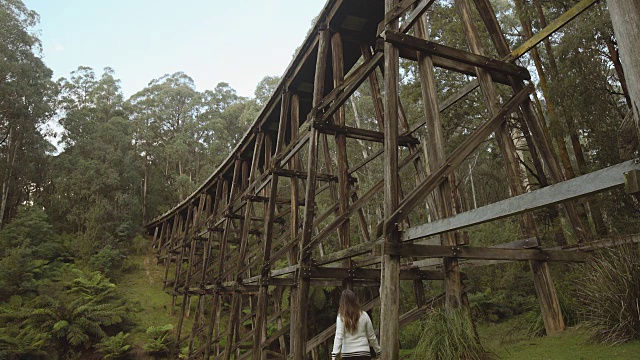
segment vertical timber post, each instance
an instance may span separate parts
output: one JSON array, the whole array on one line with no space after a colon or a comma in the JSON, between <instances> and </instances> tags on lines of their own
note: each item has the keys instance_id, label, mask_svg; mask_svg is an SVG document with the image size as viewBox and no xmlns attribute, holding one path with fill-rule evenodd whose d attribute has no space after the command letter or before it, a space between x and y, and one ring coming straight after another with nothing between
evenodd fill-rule
<instances>
[{"instance_id":1,"label":"vertical timber post","mask_svg":"<svg viewBox=\"0 0 640 360\"><path fill-rule=\"evenodd\" d=\"M424 111L426 116L428 163L430 172L435 172L444 162L446 155L444 148L444 136L438 108L437 92L433 67L433 59L429 56L419 54L418 59L419 71ZM443 258L443 264L445 276L446 308L451 309L459 308L462 304L462 281L457 258ZM438 218L445 218L453 215L453 206L451 196L451 185L449 181L442 181L435 193L436 211ZM426 18L422 15L415 26L416 36L429 40ZM447 246L455 246L459 244L455 232L448 232L441 235L441 244Z\"/></svg>"},{"instance_id":2,"label":"vertical timber post","mask_svg":"<svg viewBox=\"0 0 640 360\"><path fill-rule=\"evenodd\" d=\"M310 283L310 279L302 275L304 268L311 265L310 253L306 253L306 246L311 241L313 229L313 223L315 211L315 201L319 131L313 125L310 130L309 148L308 155L304 218L303 218L302 241L300 241L297 300L296 308L291 310L296 312L297 321L291 323L291 353L294 359L304 359L306 354L307 326L307 308ZM314 82L313 107L317 105L324 96L324 87L327 59L330 43L330 34L327 23L320 29ZM314 114L311 121L315 120L318 116Z\"/></svg>"},{"instance_id":3,"label":"vertical timber post","mask_svg":"<svg viewBox=\"0 0 640 360\"><path fill-rule=\"evenodd\" d=\"M385 41L384 48L384 157L384 218L386 219L392 216L399 204L398 187L399 178L398 169L398 97L399 75L399 50L392 44ZM399 256L384 254L382 262L381 287L381 315L380 319L381 327L382 358L386 360L397 360L399 355L399 274L400 260ZM395 244L401 240L397 225L392 223L383 232L386 243ZM398 0L385 0L385 14L393 10ZM385 30L398 31L398 19L386 23Z\"/></svg>"},{"instance_id":4,"label":"vertical timber post","mask_svg":"<svg viewBox=\"0 0 640 360\"><path fill-rule=\"evenodd\" d=\"M619 47L620 58L625 76L627 80L628 89L637 132L638 138L640 138L640 58L637 54L637 48L640 43L640 3L636 0L608 0L607 2L617 43Z\"/></svg>"},{"instance_id":5,"label":"vertical timber post","mask_svg":"<svg viewBox=\"0 0 640 360\"><path fill-rule=\"evenodd\" d=\"M530 265L545 327L548 334L553 334L563 331L565 326L556 292L547 263L542 261L531 261ZM554 182L558 182L563 180L559 167L545 136L540 128L538 120L533 113L529 101L525 99L525 104L522 108L524 116L536 136L537 144L550 168ZM487 0L475 0L476 6L485 24L490 31L494 45L501 56L505 56L509 51L507 43L498 23L493 9ZM536 237L537 233L534 220L532 214L524 214L520 216L520 229L525 237ZM481 76L478 69L480 83L490 108L496 104L495 85L488 83L487 78L491 80L490 76ZM483 51L475 29L472 25L470 19L462 22L468 27L467 36L473 52L482 54ZM525 192L518 179L520 175L515 166L512 171L513 178L509 177L510 185L515 196ZM571 204L566 204L567 211L578 237L583 238L582 226L578 218L574 216L575 212ZM513 166L513 160L509 160L512 150L513 142L504 135L501 147L505 157L505 161ZM468 0L457 1L458 9L462 16L468 19L470 14ZM524 84L514 82L513 89L517 91L522 88ZM508 130L505 123L500 130L503 134ZM500 139L496 133L496 139Z\"/></svg>"},{"instance_id":6,"label":"vertical timber post","mask_svg":"<svg viewBox=\"0 0 640 360\"><path fill-rule=\"evenodd\" d=\"M336 144L337 159L338 167L337 172L338 180L339 216L343 216L347 213L349 205L348 159L347 154L346 135L342 133L338 133L335 138ZM333 80L334 88L340 86L344 81L344 73L343 44L341 34L337 32L331 37L332 53ZM350 245L350 223L348 219L339 227L341 242L341 249L347 249ZM345 126L345 108L341 106L335 115L336 124ZM353 279L343 279L343 289L353 289ZM343 268L351 268L351 259L345 259L342 263Z\"/></svg>"}]
</instances>

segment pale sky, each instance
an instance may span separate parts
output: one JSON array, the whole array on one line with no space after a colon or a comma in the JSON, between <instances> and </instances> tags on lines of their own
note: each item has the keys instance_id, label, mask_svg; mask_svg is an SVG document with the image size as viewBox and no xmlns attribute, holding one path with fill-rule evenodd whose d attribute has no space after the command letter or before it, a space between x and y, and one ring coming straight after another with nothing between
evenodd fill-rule
<instances>
[{"instance_id":1,"label":"pale sky","mask_svg":"<svg viewBox=\"0 0 640 360\"><path fill-rule=\"evenodd\" d=\"M79 66L90 66L99 77L103 68L108 66L114 69L116 77L120 79L124 95L128 97L145 87L151 80L180 70L193 78L198 90L213 89L218 82L226 82L242 96L252 96L257 83L265 76L282 75L290 62L295 51L302 43L314 19L325 5L325 0L184 0L180 1L162 0L23 0L26 6L40 15L40 24L36 27L43 44L44 61L54 72L54 80L65 77Z\"/></svg>"}]
</instances>

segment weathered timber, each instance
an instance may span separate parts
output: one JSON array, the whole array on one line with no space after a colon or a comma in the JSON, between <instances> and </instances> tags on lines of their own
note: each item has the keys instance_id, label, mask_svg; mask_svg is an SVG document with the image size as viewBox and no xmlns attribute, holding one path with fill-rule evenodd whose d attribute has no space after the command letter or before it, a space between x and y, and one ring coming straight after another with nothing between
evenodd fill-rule
<instances>
[{"instance_id":1,"label":"weathered timber","mask_svg":"<svg viewBox=\"0 0 640 360\"><path fill-rule=\"evenodd\" d=\"M333 124L322 122L314 121L312 126L321 132L336 135L343 135L350 138L375 142L382 143L384 139L384 134L381 132L357 128L343 125ZM411 136L400 136L398 139L398 145L407 146L411 144L417 145L420 144L419 140Z\"/></svg>"},{"instance_id":2,"label":"weathered timber","mask_svg":"<svg viewBox=\"0 0 640 360\"><path fill-rule=\"evenodd\" d=\"M514 215L596 193L608 190L625 184L625 173L635 170L640 170L640 165L635 159L603 169L556 184L472 210L445 219L441 219L406 229L403 234L403 241L436 235L448 231L462 228Z\"/></svg>"},{"instance_id":3,"label":"weathered timber","mask_svg":"<svg viewBox=\"0 0 640 360\"><path fill-rule=\"evenodd\" d=\"M462 62L476 67L499 72L526 80L530 79L530 75L527 69L507 62L467 52L439 44L395 31L385 31L381 35L386 42L390 42L397 46L408 47L426 54L433 55Z\"/></svg>"},{"instance_id":4,"label":"weathered timber","mask_svg":"<svg viewBox=\"0 0 640 360\"><path fill-rule=\"evenodd\" d=\"M560 306L547 262L532 259L529 263L545 327L548 334L556 333L564 330L565 324L560 310ZM523 132L528 127L532 132L533 138L539 150L547 161L553 181L556 182L564 180L553 151L546 137L539 120L535 115L530 101L527 99L521 107L523 118ZM492 5L487 0L475 0L486 27L497 32L490 37L500 56L505 56L509 51L508 45L498 23L494 11L488 11ZM519 195L526 191L521 184L520 175L512 155L515 150L512 138L502 131L498 142L507 161L507 174L509 174L510 188L514 195ZM456 4L460 13L467 18L465 31L473 51L481 54L483 50L470 17L470 10L467 2L460 2ZM527 213L518 217L522 234L526 236L534 236L537 232L532 214ZM584 238L582 225L572 203L565 203L565 209L570 221L579 239ZM478 78L482 90L490 107L497 99L495 88L485 76L480 76L480 70ZM518 91L525 86L522 81L514 78L512 86L514 91Z\"/></svg>"},{"instance_id":5,"label":"weathered timber","mask_svg":"<svg viewBox=\"0 0 640 360\"><path fill-rule=\"evenodd\" d=\"M254 123L215 173L183 202L148 224L149 237L165 267L165 285L173 289L173 303L181 295L178 341L183 348L188 341L188 358L232 358L237 359L304 358L286 350L287 332L293 350L317 360L335 330L327 329L304 344L308 336L305 315L308 290L311 286L379 287L383 302L383 318L398 308L395 299L399 280L414 281L416 309L383 322L382 342L391 359L397 359L397 329L415 320L430 307L420 290L425 277L442 279L458 272L460 267L529 260L547 331L558 329L556 299L546 260L582 260L591 243L582 242L575 247L584 250L574 254L571 249L541 249L529 240L486 248L457 245L458 239L442 236L413 244L400 243L402 230L408 243L418 240L406 235L417 228L408 221L423 217L426 210L434 220L442 216L434 199L438 196L454 201L451 214L444 212L444 219L457 219L456 187L443 191L439 189L457 183L449 177L462 164L441 156L446 162L439 164L433 150L434 119L444 110L481 85L491 122L502 107L491 88L498 82L512 87L518 96L528 91L522 81L526 74L511 62L534 47L538 37L544 39L594 3L583 0L550 26L541 20L542 31L514 52L510 51L489 0L473 0L501 60L485 58L469 15L468 0L456 0L470 47L470 53L427 42L425 11L433 4L433 0L386 1L353 1L329 0L318 21ZM544 133L544 119L536 116L526 95L507 114L520 107L519 121L529 150L541 156L534 169L546 187L546 171L555 185L564 180ZM398 98L398 56L417 61L420 69L415 74L423 89L422 105L429 108L423 121L410 118ZM435 67L478 78L455 95L437 105L437 92L429 78ZM345 113L344 104L357 90L357 97L372 95L376 130L363 126L354 101L355 127ZM502 122L494 130L509 166L508 175L512 186L515 163L507 136L517 136ZM410 191L404 198L397 174L401 173L403 187L414 175L423 194ZM362 243L355 245L350 242L357 230L349 225L352 215L357 217ZM462 162L474 147L467 143L452 152ZM580 226L569 203L566 213L580 240ZM291 309L278 309L285 287L290 293ZM346 151L350 137L363 147L361 159L358 152ZM521 222L524 236L535 236L533 222ZM190 336L184 336L183 318L194 316ZM372 242L368 229L380 221L378 240ZM380 243L394 250L378 256L372 248ZM384 37L409 40L410 45L375 38L385 30ZM313 191L313 199L300 195L300 186ZM381 181L371 169L381 165L384 171ZM267 336L265 323L274 323L278 328ZM629 176L630 192L635 193L634 170ZM445 288L462 290L461 282L452 282ZM271 271L276 264L281 267L285 260L290 266ZM444 295L432 305L449 302ZM379 76L384 78L384 91L380 91ZM375 195L384 189L383 202ZM358 88L368 78L369 88ZM335 145L328 142L328 135L336 139ZM421 252L425 260L413 260ZM614 245L609 239L600 246ZM448 244L457 249L454 257ZM414 164L415 173L406 168ZM446 228L445 233L461 228ZM289 311L289 323L283 321Z\"/></svg>"},{"instance_id":6,"label":"weathered timber","mask_svg":"<svg viewBox=\"0 0 640 360\"><path fill-rule=\"evenodd\" d=\"M611 18L616 40L618 44L622 66L626 79L636 79L627 82L631 107L631 111L635 120L636 130L636 138L640 140L640 80L640 60L637 55L637 47L640 40L640 4L634 0L608 0L607 3Z\"/></svg>"},{"instance_id":7,"label":"weathered timber","mask_svg":"<svg viewBox=\"0 0 640 360\"><path fill-rule=\"evenodd\" d=\"M457 148L452 153L448 155L443 164L437 171L431 174L405 197L393 214L388 218L385 224L385 234L396 228L396 224L405 218L409 212L443 181L444 177L452 173L456 167L460 165L464 159L476 149L504 120L507 115L514 111L529 94L532 90L532 87L527 87L517 94L513 96L493 118L482 125L472 134Z\"/></svg>"},{"instance_id":8,"label":"weathered timber","mask_svg":"<svg viewBox=\"0 0 640 360\"><path fill-rule=\"evenodd\" d=\"M392 218L399 205L399 192L398 186L399 182L398 161L398 113L399 101L398 97L399 77L399 51L392 43L385 42L384 47L384 153L384 193L383 206L385 219ZM383 259L383 275L381 281L381 316L380 320L381 332L381 342L386 345L382 348L382 359L397 360L399 356L399 273L400 260L399 256L385 255ZM400 235L395 227L385 232L385 242L393 244L400 242ZM385 25L385 31L398 31L398 21L394 20ZM396 4L397 0L385 0L385 12L392 11Z\"/></svg>"},{"instance_id":9,"label":"weathered timber","mask_svg":"<svg viewBox=\"0 0 640 360\"><path fill-rule=\"evenodd\" d=\"M402 244L382 244L374 246L374 253L382 255L385 254L408 257L418 257L433 258L442 257L466 259L495 260L505 260L520 261L533 260L552 261L575 262L586 262L589 258L589 254L582 252L570 252L550 250L534 249L516 249L488 248L464 246L449 246L431 245L409 244L404 243Z\"/></svg>"},{"instance_id":10,"label":"weathered timber","mask_svg":"<svg viewBox=\"0 0 640 360\"><path fill-rule=\"evenodd\" d=\"M513 61L519 58L545 39L550 36L587 9L599 0L583 0L570 9L547 26L512 52L506 60L509 61Z\"/></svg>"}]
</instances>

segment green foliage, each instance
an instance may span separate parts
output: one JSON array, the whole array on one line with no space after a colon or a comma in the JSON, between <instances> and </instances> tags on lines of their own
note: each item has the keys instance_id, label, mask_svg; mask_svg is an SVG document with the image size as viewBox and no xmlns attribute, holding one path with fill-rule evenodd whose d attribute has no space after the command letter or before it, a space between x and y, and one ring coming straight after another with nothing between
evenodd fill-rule
<instances>
[{"instance_id":1,"label":"green foliage","mask_svg":"<svg viewBox=\"0 0 640 360\"><path fill-rule=\"evenodd\" d=\"M477 359L488 359L489 355L481 345L475 333L474 327L468 314L464 309L446 310L442 308L438 308L428 314L425 323L424 329L419 344L414 350L413 359L425 359L425 358L437 360L456 359L476 360Z\"/></svg>"},{"instance_id":2,"label":"green foliage","mask_svg":"<svg viewBox=\"0 0 640 360\"><path fill-rule=\"evenodd\" d=\"M601 342L612 344L617 344L640 338L640 278L640 253L636 245L622 245L615 248L602 250L597 254L593 260L585 265L583 276L579 281L578 296L582 306L580 314L592 332L592 339Z\"/></svg>"},{"instance_id":3,"label":"green foliage","mask_svg":"<svg viewBox=\"0 0 640 360\"><path fill-rule=\"evenodd\" d=\"M132 346L129 342L128 338L131 334L120 332L114 336L103 338L96 346L97 351L102 354L105 359L123 359L127 358Z\"/></svg>"},{"instance_id":4,"label":"green foliage","mask_svg":"<svg viewBox=\"0 0 640 360\"><path fill-rule=\"evenodd\" d=\"M2 308L0 327L0 334L9 334L17 339L13 347L7 347L6 352L10 354L17 354L25 351L25 344L32 349L46 349L49 353L67 357L84 351L116 329L126 318L128 310L123 301L116 296L113 285L99 273L86 273L70 265L65 265L60 270L57 277L53 281L39 287L40 294L32 300L26 301L14 297L10 303Z\"/></svg>"},{"instance_id":5,"label":"green foliage","mask_svg":"<svg viewBox=\"0 0 640 360\"><path fill-rule=\"evenodd\" d=\"M0 132L0 158L2 162L0 169L0 180L2 187L0 214L0 229L14 217L20 205L39 196L46 182L43 170L47 165L47 154L53 150L51 144L45 139L45 131L40 130L54 113L52 100L55 96L55 85L51 80L52 72L43 62L41 56L41 44L33 30L39 20L38 14L26 8L21 0L5 0L0 3L0 68Z\"/></svg>"},{"instance_id":6,"label":"green foliage","mask_svg":"<svg viewBox=\"0 0 640 360\"><path fill-rule=\"evenodd\" d=\"M53 229L49 222L46 214L42 209L37 206L23 206L19 208L15 218L0 231L0 256L2 256L7 249L24 246L29 246L36 247L50 243L54 237Z\"/></svg>"},{"instance_id":7,"label":"green foliage","mask_svg":"<svg viewBox=\"0 0 640 360\"><path fill-rule=\"evenodd\" d=\"M423 321L415 321L402 328L399 336L400 342L400 347L404 349L411 349L416 347L419 343L422 336L423 330Z\"/></svg>"},{"instance_id":8,"label":"green foliage","mask_svg":"<svg viewBox=\"0 0 640 360\"><path fill-rule=\"evenodd\" d=\"M264 106L270 98L274 92L281 78L278 76L265 76L258 84L254 92L255 98L257 102L260 106Z\"/></svg>"},{"instance_id":9,"label":"green foliage","mask_svg":"<svg viewBox=\"0 0 640 360\"><path fill-rule=\"evenodd\" d=\"M145 342L144 349L148 354L153 355L163 355L168 353L171 349L171 341L170 334L173 329L173 324L168 324L163 326L151 326L146 330L147 338Z\"/></svg>"},{"instance_id":10,"label":"green foliage","mask_svg":"<svg viewBox=\"0 0 640 360\"><path fill-rule=\"evenodd\" d=\"M99 271L105 274L110 274L114 269L118 269L121 267L123 260L123 254L121 251L110 246L107 246L102 249L95 255L91 257L88 264L90 268L96 271Z\"/></svg>"},{"instance_id":11,"label":"green foliage","mask_svg":"<svg viewBox=\"0 0 640 360\"><path fill-rule=\"evenodd\" d=\"M524 295L505 290L501 290L494 292L491 288L487 288L485 291L471 294L469 296L473 318L482 322L497 322L521 313L536 306L536 298L532 295Z\"/></svg>"}]
</instances>

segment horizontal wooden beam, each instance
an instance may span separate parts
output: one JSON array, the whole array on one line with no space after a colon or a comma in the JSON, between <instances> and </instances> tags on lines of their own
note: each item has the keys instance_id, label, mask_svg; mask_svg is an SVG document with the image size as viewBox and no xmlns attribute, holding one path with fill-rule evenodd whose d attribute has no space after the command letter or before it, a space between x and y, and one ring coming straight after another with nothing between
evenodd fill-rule
<instances>
[{"instance_id":1,"label":"horizontal wooden beam","mask_svg":"<svg viewBox=\"0 0 640 360\"><path fill-rule=\"evenodd\" d=\"M477 76L476 67L467 63L452 59L442 57L436 55L432 55L433 65L436 67L456 72L473 77ZM414 61L419 61L419 51L413 49L408 47L401 47L399 50L399 56L402 58ZM489 70L493 81L501 84L510 85L511 83L509 77L505 73ZM376 42L376 51L383 52L384 39L378 39Z\"/></svg>"},{"instance_id":2,"label":"horizontal wooden beam","mask_svg":"<svg viewBox=\"0 0 640 360\"><path fill-rule=\"evenodd\" d=\"M484 56L471 53L422 39L395 31L389 31L387 30L380 35L385 41L393 44L398 47L407 47L425 54L441 57L454 60L484 69L495 71L526 80L530 80L530 76L529 72L526 68L515 65L509 62L494 59Z\"/></svg>"},{"instance_id":3,"label":"horizontal wooden beam","mask_svg":"<svg viewBox=\"0 0 640 360\"><path fill-rule=\"evenodd\" d=\"M515 249L524 249L539 248L539 240L535 237L532 238L522 239L511 242L490 246L490 248ZM442 259L429 258L431 259L425 259L413 261L410 266L421 268L427 268L432 267L441 268L443 264ZM462 267L471 266L477 266L504 263L512 261L496 260L476 260L472 261L468 260L461 260L458 264ZM432 238L428 240L434 239L439 240L436 238ZM434 246L439 244L430 244Z\"/></svg>"},{"instance_id":4,"label":"horizontal wooden beam","mask_svg":"<svg viewBox=\"0 0 640 360\"><path fill-rule=\"evenodd\" d=\"M301 274L303 277L317 279L380 279L381 275L381 269L348 268L336 267L310 267L301 269ZM444 280L444 274L440 271L425 271L417 269L409 269L400 271L400 280Z\"/></svg>"},{"instance_id":5,"label":"horizontal wooden beam","mask_svg":"<svg viewBox=\"0 0 640 360\"><path fill-rule=\"evenodd\" d=\"M404 243L398 244L384 243L376 246L373 251L377 254L411 257L418 257L433 258L446 257L464 259L499 260L525 261L530 260L555 261L576 262L583 262L589 260L590 254L585 252L572 252L536 249L511 249L480 247L456 246L425 245Z\"/></svg>"},{"instance_id":6,"label":"horizontal wooden beam","mask_svg":"<svg viewBox=\"0 0 640 360\"><path fill-rule=\"evenodd\" d=\"M603 169L521 195L504 200L450 217L411 227L405 230L402 236L404 241L426 237L514 215L603 191L625 184L625 173L640 169L640 163L636 160L631 160L626 162Z\"/></svg>"},{"instance_id":7,"label":"horizontal wooden beam","mask_svg":"<svg viewBox=\"0 0 640 360\"><path fill-rule=\"evenodd\" d=\"M314 121L312 126L320 131L320 132L334 135L341 134L345 135L346 137L361 140L370 141L382 143L384 140L384 133L376 131L341 125L333 124L321 121ZM398 144L403 146L414 145L419 145L420 141L416 138L411 136L398 136Z\"/></svg>"},{"instance_id":8,"label":"horizontal wooden beam","mask_svg":"<svg viewBox=\"0 0 640 360\"><path fill-rule=\"evenodd\" d=\"M307 179L307 172L298 170L288 169L278 169L271 172L279 176L302 179ZM333 175L327 174L318 173L315 178L319 181L332 182L338 182L338 177Z\"/></svg>"},{"instance_id":9,"label":"horizontal wooden beam","mask_svg":"<svg viewBox=\"0 0 640 360\"><path fill-rule=\"evenodd\" d=\"M319 258L314 259L314 262L319 265L327 264L354 257L355 256L371 253L374 243L360 243L362 244L355 245L343 250L337 251Z\"/></svg>"}]
</instances>

